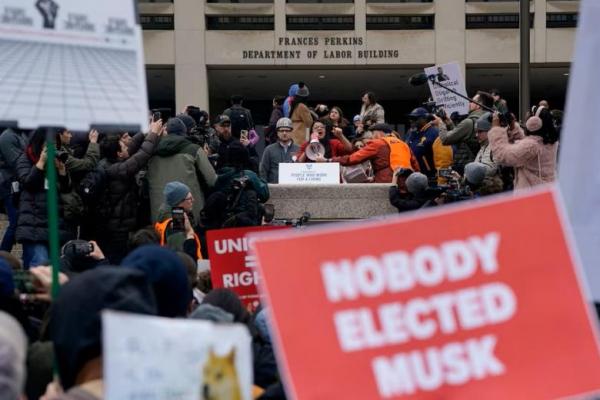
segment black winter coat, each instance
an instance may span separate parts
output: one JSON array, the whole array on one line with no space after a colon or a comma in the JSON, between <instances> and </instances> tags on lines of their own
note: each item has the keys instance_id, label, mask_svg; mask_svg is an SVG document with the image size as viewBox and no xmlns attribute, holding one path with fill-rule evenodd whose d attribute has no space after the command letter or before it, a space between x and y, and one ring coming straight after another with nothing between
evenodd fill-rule
<instances>
[{"instance_id":1,"label":"black winter coat","mask_svg":"<svg viewBox=\"0 0 600 400\"><path fill-rule=\"evenodd\" d=\"M99 205L96 214L97 237L105 242L115 243L126 246L130 231L134 231L137 227L138 202L139 188L136 182L136 174L146 166L158 142L158 137L152 133L147 135L139 150L125 161L110 162L106 160L102 161L106 171L107 186Z\"/></svg>"},{"instance_id":2,"label":"black winter coat","mask_svg":"<svg viewBox=\"0 0 600 400\"><path fill-rule=\"evenodd\" d=\"M48 242L47 191L45 187L45 172L38 169L24 151L19 157L16 164L16 172L21 188L21 192L19 206L19 213L16 234L16 238L18 242L29 241ZM65 242L72 239L74 235L67 227L64 221L63 214L63 206L59 195L59 237L61 242ZM72 189L68 175L64 176L58 175L58 187L59 193L67 193Z\"/></svg>"}]
</instances>

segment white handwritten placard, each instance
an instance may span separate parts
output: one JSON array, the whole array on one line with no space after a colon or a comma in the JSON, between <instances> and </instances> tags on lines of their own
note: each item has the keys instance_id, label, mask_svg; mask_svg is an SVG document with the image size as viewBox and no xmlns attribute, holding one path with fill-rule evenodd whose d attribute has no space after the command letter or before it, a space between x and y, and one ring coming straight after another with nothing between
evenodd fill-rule
<instances>
[{"instance_id":1,"label":"white handwritten placard","mask_svg":"<svg viewBox=\"0 0 600 400\"><path fill-rule=\"evenodd\" d=\"M103 350L105 398L125 400L195 400L207 398L220 398L250 400L253 380L252 371L251 339L246 327L240 324L215 324L206 321L164 318L111 311L106 311L102 313L103 333Z\"/></svg>"}]
</instances>

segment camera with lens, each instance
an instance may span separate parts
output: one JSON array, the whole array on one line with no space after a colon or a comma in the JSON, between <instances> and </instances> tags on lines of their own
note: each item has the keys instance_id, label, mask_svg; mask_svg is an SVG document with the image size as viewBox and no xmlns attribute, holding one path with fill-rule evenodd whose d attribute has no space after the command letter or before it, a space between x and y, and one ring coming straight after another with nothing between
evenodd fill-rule
<instances>
[{"instance_id":1,"label":"camera with lens","mask_svg":"<svg viewBox=\"0 0 600 400\"><path fill-rule=\"evenodd\" d=\"M249 182L249 177L245 176L243 176L238 178L234 178L232 181L232 186L233 190L238 191L242 190L248 186Z\"/></svg>"},{"instance_id":2,"label":"camera with lens","mask_svg":"<svg viewBox=\"0 0 600 400\"><path fill-rule=\"evenodd\" d=\"M430 101L422 103L423 107L428 110L431 115L429 120L434 120L433 115L437 116L443 120L447 117L445 112L443 108L437 105L438 104L434 101Z\"/></svg>"},{"instance_id":3,"label":"camera with lens","mask_svg":"<svg viewBox=\"0 0 600 400\"><path fill-rule=\"evenodd\" d=\"M500 126L504 127L508 127L512 125L514 123L515 119L514 115L510 112L505 112L507 113L499 113ZM493 115L488 116L488 121L491 123L493 119Z\"/></svg>"},{"instance_id":4,"label":"camera with lens","mask_svg":"<svg viewBox=\"0 0 600 400\"><path fill-rule=\"evenodd\" d=\"M67 151L61 150L60 150L56 152L55 157L58 160L62 163L66 163L70 155Z\"/></svg>"},{"instance_id":5,"label":"camera with lens","mask_svg":"<svg viewBox=\"0 0 600 400\"><path fill-rule=\"evenodd\" d=\"M71 240L64 245L62 251L62 256L71 259L76 259L86 257L90 255L94 251L94 247L92 243L86 241L80 240Z\"/></svg>"}]
</instances>

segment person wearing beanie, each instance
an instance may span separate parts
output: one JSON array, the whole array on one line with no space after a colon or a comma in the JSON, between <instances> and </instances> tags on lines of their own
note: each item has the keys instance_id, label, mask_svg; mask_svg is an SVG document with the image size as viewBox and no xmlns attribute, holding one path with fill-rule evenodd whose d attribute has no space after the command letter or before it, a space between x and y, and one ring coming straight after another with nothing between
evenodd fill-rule
<instances>
[{"instance_id":1,"label":"person wearing beanie","mask_svg":"<svg viewBox=\"0 0 600 400\"><path fill-rule=\"evenodd\" d=\"M150 160L147 173L150 199L151 223L159 222L160 208L163 203L163 192L166 186L170 182L178 181L184 184L189 188L194 200L192 213L194 220L198 221L200 212L204 206L204 195L200 181L212 188L216 181L217 176L206 152L187 135L186 125L179 118L172 118L167 124L167 135L160 143L154 155ZM171 127L176 130L171 131Z\"/></svg>"},{"instance_id":2,"label":"person wearing beanie","mask_svg":"<svg viewBox=\"0 0 600 400\"><path fill-rule=\"evenodd\" d=\"M297 83L291 85L288 91L288 97L285 99L282 107L283 111L283 116L287 118L290 118L292 104L299 90L299 84L295 84Z\"/></svg>"},{"instance_id":3,"label":"person wearing beanie","mask_svg":"<svg viewBox=\"0 0 600 400\"><path fill-rule=\"evenodd\" d=\"M103 399L102 340L102 332L101 311L106 309L147 315L156 315L156 306L152 289L144 272L130 268L114 267L104 267L82 273L63 286L51 309L49 329L54 348L55 359L62 387L66 391L65 395L59 395L58 399Z\"/></svg>"},{"instance_id":4,"label":"person wearing beanie","mask_svg":"<svg viewBox=\"0 0 600 400\"><path fill-rule=\"evenodd\" d=\"M481 185L486 177L488 169L486 165L479 162L471 162L465 166L464 174L464 178L466 183L473 187L477 187Z\"/></svg>"},{"instance_id":5,"label":"person wearing beanie","mask_svg":"<svg viewBox=\"0 0 600 400\"><path fill-rule=\"evenodd\" d=\"M473 162L465 165L464 180L475 197L484 196L502 192L503 190L503 182L501 178L498 174L494 175L489 175L488 172L489 167L486 165L479 162Z\"/></svg>"},{"instance_id":6,"label":"person wearing beanie","mask_svg":"<svg viewBox=\"0 0 600 400\"><path fill-rule=\"evenodd\" d=\"M10 315L0 310L0 398L4 400L18 400L23 398L24 392L26 374L25 363L27 351L27 338L20 324Z\"/></svg>"},{"instance_id":7,"label":"person wearing beanie","mask_svg":"<svg viewBox=\"0 0 600 400\"><path fill-rule=\"evenodd\" d=\"M309 133L313 123L313 116L306 104L309 93L308 87L301 81L298 85L298 89L291 103L289 117L292 121L293 125L293 130L291 134L292 139L295 144L300 146L309 139Z\"/></svg>"},{"instance_id":8,"label":"person wearing beanie","mask_svg":"<svg viewBox=\"0 0 600 400\"><path fill-rule=\"evenodd\" d=\"M419 172L415 172L410 175L406 180L406 185L408 192L415 196L421 196L427 190L428 186L428 180L427 176Z\"/></svg>"},{"instance_id":9,"label":"person wearing beanie","mask_svg":"<svg viewBox=\"0 0 600 400\"><path fill-rule=\"evenodd\" d=\"M160 239L160 245L175 251L180 251L186 253L195 261L202 259L202 250L200 238L195 232L196 220L193 214L193 210L194 198L189 187L183 183L176 181L167 183L163 191L164 201L160 207L157 221L154 225L155 230ZM184 225L181 227L175 226L173 220L173 208L179 208L183 210Z\"/></svg>"},{"instance_id":10,"label":"person wearing beanie","mask_svg":"<svg viewBox=\"0 0 600 400\"><path fill-rule=\"evenodd\" d=\"M186 126L181 119L177 118L170 118L167 122L166 126L166 130L168 135L173 135L186 136L187 134L187 128Z\"/></svg>"},{"instance_id":11,"label":"person wearing beanie","mask_svg":"<svg viewBox=\"0 0 600 400\"><path fill-rule=\"evenodd\" d=\"M485 112L475 123L475 127L476 137L480 145L480 149L475 158L476 162L484 165L486 169L486 175L491 176L498 174L499 170L497 165L494 160L488 138L488 132L491 128L492 124L491 122L492 114L489 112Z\"/></svg>"},{"instance_id":12,"label":"person wearing beanie","mask_svg":"<svg viewBox=\"0 0 600 400\"><path fill-rule=\"evenodd\" d=\"M121 265L122 269L134 269L144 272L153 290L157 308L157 315L170 318L181 317L185 317L188 312L188 308L192 300L192 294L186 268L178 255L173 251L154 245L145 245L131 252L123 261Z\"/></svg>"},{"instance_id":13,"label":"person wearing beanie","mask_svg":"<svg viewBox=\"0 0 600 400\"><path fill-rule=\"evenodd\" d=\"M293 128L293 124L290 118L280 118L276 124L277 142L271 144L265 148L259 167L259 173L261 178L269 183L279 183L279 163L289 163L294 162L294 158L300 150L299 146L293 142L291 135Z\"/></svg>"},{"instance_id":14,"label":"person wearing beanie","mask_svg":"<svg viewBox=\"0 0 600 400\"><path fill-rule=\"evenodd\" d=\"M186 127L186 135L188 135L189 136L196 127L197 125L194 119L189 115L183 113L177 115L176 118L182 121Z\"/></svg>"}]
</instances>

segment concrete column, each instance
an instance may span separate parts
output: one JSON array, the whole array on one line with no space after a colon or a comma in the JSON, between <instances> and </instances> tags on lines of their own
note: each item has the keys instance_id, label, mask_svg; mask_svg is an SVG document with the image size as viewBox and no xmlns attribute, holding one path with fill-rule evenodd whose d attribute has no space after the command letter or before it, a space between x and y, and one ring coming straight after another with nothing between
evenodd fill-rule
<instances>
[{"instance_id":1,"label":"concrete column","mask_svg":"<svg viewBox=\"0 0 600 400\"><path fill-rule=\"evenodd\" d=\"M366 26L367 0L355 0L354 4L355 26L355 35L358 37L366 37Z\"/></svg>"},{"instance_id":2,"label":"concrete column","mask_svg":"<svg viewBox=\"0 0 600 400\"><path fill-rule=\"evenodd\" d=\"M532 48L531 61L537 63L545 63L547 59L546 52L547 47L546 44L547 37L546 36L546 17L547 7L546 0L534 0L533 2L535 15L534 16L533 41Z\"/></svg>"},{"instance_id":3,"label":"concrete column","mask_svg":"<svg viewBox=\"0 0 600 400\"><path fill-rule=\"evenodd\" d=\"M286 37L286 0L274 0L274 20L275 38L282 37Z\"/></svg>"},{"instance_id":4,"label":"concrete column","mask_svg":"<svg viewBox=\"0 0 600 400\"><path fill-rule=\"evenodd\" d=\"M176 111L181 112L186 105L196 105L203 109L208 110L209 104L208 81L204 49L205 37L205 19L204 12L205 0L175 0L174 4L175 26L175 63Z\"/></svg>"},{"instance_id":5,"label":"concrete column","mask_svg":"<svg viewBox=\"0 0 600 400\"><path fill-rule=\"evenodd\" d=\"M435 0L435 64L442 64L457 61L461 67L463 76L466 80L466 50L465 46L466 42L465 21L465 13L466 11L465 0Z\"/></svg>"}]
</instances>

